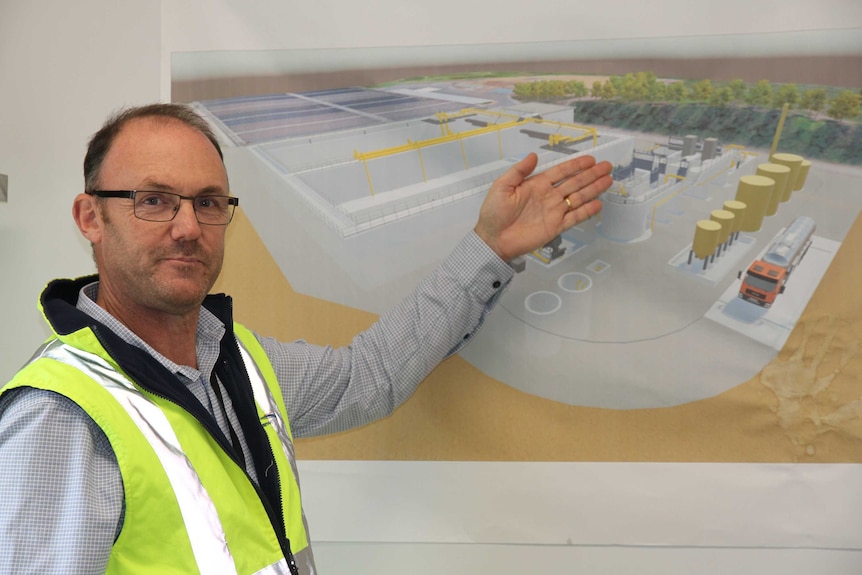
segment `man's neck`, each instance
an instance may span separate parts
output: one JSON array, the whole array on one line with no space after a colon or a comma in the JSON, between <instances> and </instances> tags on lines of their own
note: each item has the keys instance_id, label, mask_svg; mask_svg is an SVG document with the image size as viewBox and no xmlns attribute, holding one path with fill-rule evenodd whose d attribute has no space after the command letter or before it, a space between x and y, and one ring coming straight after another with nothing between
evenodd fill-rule
<instances>
[{"instance_id":1,"label":"man's neck","mask_svg":"<svg viewBox=\"0 0 862 575\"><path fill-rule=\"evenodd\" d=\"M185 365L197 369L196 341L198 320L200 313L199 308L182 315L162 313L151 310L144 310L114 309L102 301L97 301L98 304L155 350L171 361L179 365Z\"/></svg>"}]
</instances>

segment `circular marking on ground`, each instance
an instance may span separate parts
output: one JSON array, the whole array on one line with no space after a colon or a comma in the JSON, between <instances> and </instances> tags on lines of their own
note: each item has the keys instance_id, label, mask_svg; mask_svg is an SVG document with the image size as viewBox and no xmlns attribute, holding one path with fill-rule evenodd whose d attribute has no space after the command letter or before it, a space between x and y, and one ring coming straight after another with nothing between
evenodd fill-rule
<instances>
[{"instance_id":1,"label":"circular marking on ground","mask_svg":"<svg viewBox=\"0 0 862 575\"><path fill-rule=\"evenodd\" d=\"M592 281L590 277L585 274L577 272L571 272L561 275L557 282L560 289L570 293L576 293L586 291L590 289L592 285Z\"/></svg>"},{"instance_id":2,"label":"circular marking on ground","mask_svg":"<svg viewBox=\"0 0 862 575\"><path fill-rule=\"evenodd\" d=\"M530 312L539 315L547 315L556 312L561 306L561 300L560 296L552 292L546 291L539 291L529 294L525 299L525 308Z\"/></svg>"}]
</instances>

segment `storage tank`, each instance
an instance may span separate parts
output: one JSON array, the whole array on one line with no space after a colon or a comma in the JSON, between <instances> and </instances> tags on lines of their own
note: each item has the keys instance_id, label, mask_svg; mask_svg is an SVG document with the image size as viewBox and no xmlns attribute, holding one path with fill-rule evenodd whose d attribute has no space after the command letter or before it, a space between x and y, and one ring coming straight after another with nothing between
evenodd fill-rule
<instances>
[{"instance_id":1,"label":"storage tank","mask_svg":"<svg viewBox=\"0 0 862 575\"><path fill-rule=\"evenodd\" d=\"M770 197L775 187L775 181L771 178L759 175L746 175L740 177L735 200L744 202L747 207L740 229L741 231L754 232L761 228L763 219L765 217Z\"/></svg>"},{"instance_id":2,"label":"storage tank","mask_svg":"<svg viewBox=\"0 0 862 575\"><path fill-rule=\"evenodd\" d=\"M734 213L730 211L721 209L715 209L710 214L710 220L720 223L721 227L717 241L718 246L725 248L732 232L734 216ZM718 249L717 255L720 255L722 249Z\"/></svg>"},{"instance_id":3,"label":"storage tank","mask_svg":"<svg viewBox=\"0 0 862 575\"><path fill-rule=\"evenodd\" d=\"M707 160L712 159L716 157L718 146L718 140L713 137L704 139L702 152L701 154L702 160Z\"/></svg>"},{"instance_id":4,"label":"storage tank","mask_svg":"<svg viewBox=\"0 0 862 575\"><path fill-rule=\"evenodd\" d=\"M733 228L731 231L731 245L736 238L741 227L742 220L744 216L744 213L747 208L746 204L743 202L735 200L726 200L723 205L723 209L734 213Z\"/></svg>"},{"instance_id":5,"label":"storage tank","mask_svg":"<svg viewBox=\"0 0 862 575\"><path fill-rule=\"evenodd\" d=\"M801 162L799 173L792 191L798 191L803 189L807 179L811 165L811 161L803 159L802 164Z\"/></svg>"},{"instance_id":6,"label":"storage tank","mask_svg":"<svg viewBox=\"0 0 862 575\"><path fill-rule=\"evenodd\" d=\"M775 163L784 165L790 168L791 172L789 177L790 185L786 187L782 196L781 202L785 202L789 200L796 184L796 181L801 170L802 163L804 159L803 157L795 154L785 153L774 153L770 159L771 163Z\"/></svg>"},{"instance_id":7,"label":"storage tank","mask_svg":"<svg viewBox=\"0 0 862 575\"><path fill-rule=\"evenodd\" d=\"M699 220L696 224L695 232L692 247L692 252L700 259L704 260L703 269L706 269L710 257L713 256L719 243L718 241L722 226L720 223L710 220ZM691 252L688 259L691 264Z\"/></svg>"},{"instance_id":8,"label":"storage tank","mask_svg":"<svg viewBox=\"0 0 862 575\"><path fill-rule=\"evenodd\" d=\"M698 139L697 135L686 135L683 141L682 156L684 157L694 155L696 152L696 147Z\"/></svg>"},{"instance_id":9,"label":"storage tank","mask_svg":"<svg viewBox=\"0 0 862 575\"><path fill-rule=\"evenodd\" d=\"M758 175L768 177L775 181L775 186L770 196L765 215L770 216L776 213L782 197L790 194L785 189L793 184L790 180L791 170L788 166L780 164L770 163L763 163L758 165L756 173Z\"/></svg>"}]
</instances>

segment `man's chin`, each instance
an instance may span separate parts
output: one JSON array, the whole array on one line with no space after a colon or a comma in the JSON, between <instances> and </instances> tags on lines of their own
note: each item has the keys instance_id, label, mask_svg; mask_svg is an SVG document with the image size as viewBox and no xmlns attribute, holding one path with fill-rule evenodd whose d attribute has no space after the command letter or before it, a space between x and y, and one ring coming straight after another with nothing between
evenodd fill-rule
<instances>
[{"instance_id":1,"label":"man's chin","mask_svg":"<svg viewBox=\"0 0 862 575\"><path fill-rule=\"evenodd\" d=\"M211 286L203 282L182 282L176 281L162 288L160 298L163 306L169 308L173 309L180 313L186 313L197 309L201 304L208 293Z\"/></svg>"}]
</instances>

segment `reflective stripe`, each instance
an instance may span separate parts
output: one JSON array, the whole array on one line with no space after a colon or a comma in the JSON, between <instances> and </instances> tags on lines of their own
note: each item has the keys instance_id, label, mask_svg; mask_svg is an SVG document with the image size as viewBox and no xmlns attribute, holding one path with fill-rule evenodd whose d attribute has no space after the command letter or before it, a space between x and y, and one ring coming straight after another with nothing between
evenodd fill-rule
<instances>
[{"instance_id":1,"label":"reflective stripe","mask_svg":"<svg viewBox=\"0 0 862 575\"><path fill-rule=\"evenodd\" d=\"M293 442L283 418L264 376L256 362L240 337L236 339L247 374L251 383L254 398L257 404L263 411L275 430L285 456L291 468L297 489L299 489L299 476L294 449ZM306 535L306 547L298 551L292 550L294 559L300 572L304 575L317 575L316 567L310 543L307 539L308 525L304 510L300 508L302 525Z\"/></svg>"},{"instance_id":2,"label":"reflective stripe","mask_svg":"<svg viewBox=\"0 0 862 575\"><path fill-rule=\"evenodd\" d=\"M302 575L316 575L317 573L313 555L311 548L311 544L304 549L294 554L294 558L299 570Z\"/></svg>"},{"instance_id":3,"label":"reflective stripe","mask_svg":"<svg viewBox=\"0 0 862 575\"><path fill-rule=\"evenodd\" d=\"M266 567L254 573L253 575L291 575L286 560L282 559L277 563Z\"/></svg>"},{"instance_id":4,"label":"reflective stripe","mask_svg":"<svg viewBox=\"0 0 862 575\"><path fill-rule=\"evenodd\" d=\"M236 567L226 541L226 537L213 502L181 447L172 427L163 411L101 357L54 340L43 349L41 356L56 360L77 369L103 386L117 400L153 448L172 486L199 571L205 573L236 574ZM279 575L288 573L287 569L279 570L277 564L259 572Z\"/></svg>"},{"instance_id":5,"label":"reflective stripe","mask_svg":"<svg viewBox=\"0 0 862 575\"><path fill-rule=\"evenodd\" d=\"M254 397L257 403L261 408L276 430L286 458L293 466L295 458L288 448L292 443L284 422L281 417L275 401L269 391L264 379L251 355L241 341L237 338L238 346L250 380ZM297 475L296 470L293 475Z\"/></svg>"}]
</instances>

